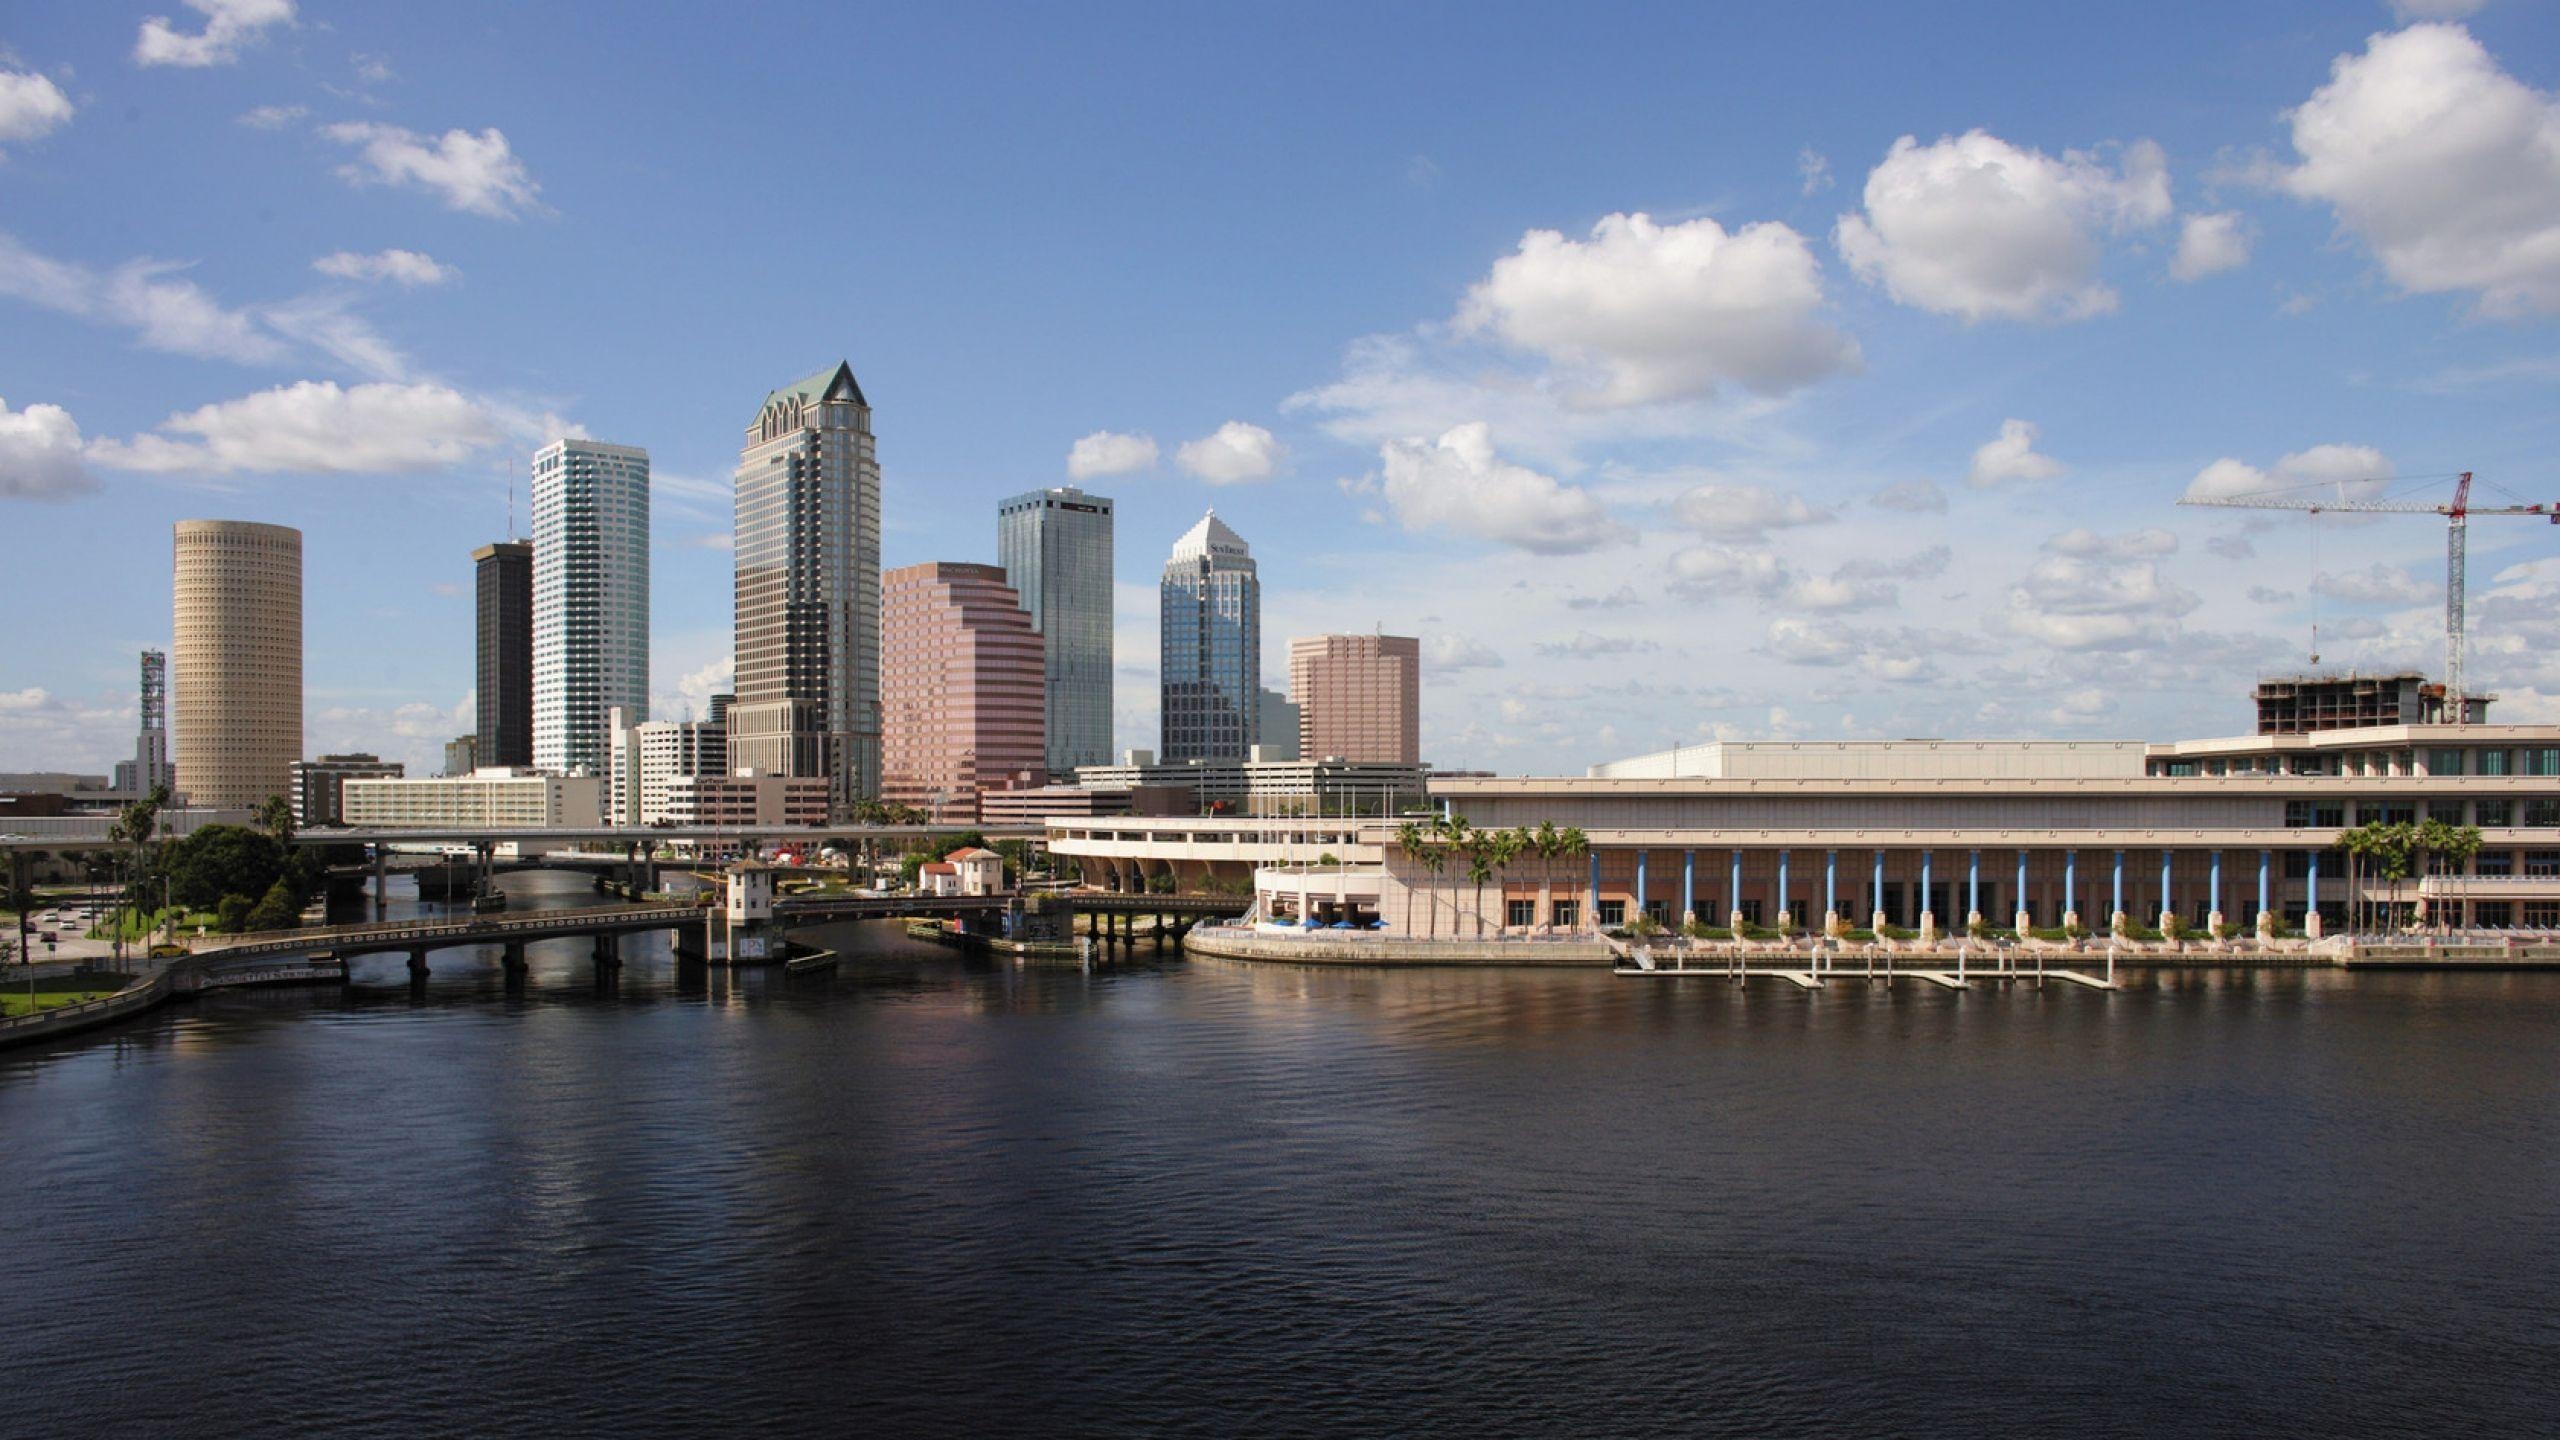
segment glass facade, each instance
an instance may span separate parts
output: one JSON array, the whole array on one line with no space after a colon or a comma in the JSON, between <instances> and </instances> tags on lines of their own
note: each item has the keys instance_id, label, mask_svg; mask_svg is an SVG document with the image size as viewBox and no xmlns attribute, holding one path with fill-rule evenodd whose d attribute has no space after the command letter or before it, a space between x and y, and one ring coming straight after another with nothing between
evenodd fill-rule
<instances>
[{"instance_id":1,"label":"glass facade","mask_svg":"<svg viewBox=\"0 0 2560 1440\"><path fill-rule=\"evenodd\" d=\"M1246 542L1211 512L1177 542L1163 572L1160 588L1161 759L1168 763L1246 757L1259 738L1260 647L1258 573Z\"/></svg>"},{"instance_id":2,"label":"glass facade","mask_svg":"<svg viewBox=\"0 0 2560 1440\"><path fill-rule=\"evenodd\" d=\"M1079 766L1109 764L1113 758L1114 672L1113 621L1114 501L1069 486L1023 493L1000 502L998 513L998 559L1045 645L1047 770L1063 776Z\"/></svg>"},{"instance_id":3,"label":"glass facade","mask_svg":"<svg viewBox=\"0 0 2560 1440\"><path fill-rule=\"evenodd\" d=\"M532 764L543 770L604 775L608 762L607 712L620 706L636 721L646 719L649 690L650 570L650 472L648 454L640 448L566 438L536 452L532 467Z\"/></svg>"}]
</instances>

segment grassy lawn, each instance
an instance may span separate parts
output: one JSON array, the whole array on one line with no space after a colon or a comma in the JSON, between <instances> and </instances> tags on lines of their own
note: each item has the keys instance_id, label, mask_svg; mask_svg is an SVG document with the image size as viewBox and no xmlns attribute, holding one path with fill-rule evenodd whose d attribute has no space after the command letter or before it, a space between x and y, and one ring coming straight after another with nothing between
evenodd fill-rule
<instances>
[{"instance_id":1,"label":"grassy lawn","mask_svg":"<svg viewBox=\"0 0 2560 1440\"><path fill-rule=\"evenodd\" d=\"M158 933L165 919L173 913L177 918L178 934L191 935L199 925L211 928L215 926L217 918L212 912L195 912L180 907L166 912L123 913L103 919L87 932L87 938L95 940L115 940L118 922L122 923L124 940L137 941Z\"/></svg>"},{"instance_id":2,"label":"grassy lawn","mask_svg":"<svg viewBox=\"0 0 2560 1440\"><path fill-rule=\"evenodd\" d=\"M110 996L121 986L113 977L76 977L62 976L38 980L35 984L31 1006L29 989L22 979L12 985L6 977L0 977L0 1017L28 1014L31 1009L45 1009Z\"/></svg>"}]
</instances>

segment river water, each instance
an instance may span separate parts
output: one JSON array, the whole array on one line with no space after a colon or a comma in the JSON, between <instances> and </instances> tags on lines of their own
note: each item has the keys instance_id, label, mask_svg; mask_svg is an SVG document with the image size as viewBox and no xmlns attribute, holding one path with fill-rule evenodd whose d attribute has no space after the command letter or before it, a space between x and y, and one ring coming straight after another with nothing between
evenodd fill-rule
<instances>
[{"instance_id":1,"label":"river water","mask_svg":"<svg viewBox=\"0 0 2560 1440\"><path fill-rule=\"evenodd\" d=\"M1752 987L1577 972L1315 971L1147 959L1092 975L962 959L870 924L829 932L849 961L835 977L679 973L654 937L600 988L580 942L539 945L513 988L490 953L445 952L415 989L395 956L363 961L350 988L223 994L53 1049L0 1053L1 1431L11 1435L980 1434L2551 1435L2560 1412L2560 976L2185 973L2135 979L2125 992ZM570 876L510 876L520 905L591 900Z\"/></svg>"}]
</instances>

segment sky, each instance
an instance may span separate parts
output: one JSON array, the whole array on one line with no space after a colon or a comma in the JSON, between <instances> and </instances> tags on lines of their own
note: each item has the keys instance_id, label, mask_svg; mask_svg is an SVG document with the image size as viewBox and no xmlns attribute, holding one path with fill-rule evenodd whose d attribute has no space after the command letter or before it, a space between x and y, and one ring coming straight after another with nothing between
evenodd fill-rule
<instances>
[{"instance_id":1,"label":"sky","mask_svg":"<svg viewBox=\"0 0 2560 1440\"><path fill-rule=\"evenodd\" d=\"M473 547L524 529L527 457L564 432L646 447L654 462L652 710L697 714L730 665L729 471L765 392L845 358L875 405L889 565L992 558L1000 497L1073 482L1118 501L1117 745L1156 744L1156 578L1172 540L1214 506L1261 562L1265 683L1284 685L1290 635L1373 629L1423 636L1425 757L1444 767L1573 774L1600 760L1708 738L2189 737L2245 731L2253 680L2310 666L2442 668L2444 528L2440 520L2178 506L2184 495L2444 500L2454 471L2477 472L2476 505L2560 500L2560 7L2523 0L2223 4L1646 6L345 5L323 0L16 1L0 21L0 770L103 770L131 750L135 652L169 642L171 522L196 516L284 522L306 533L306 751L373 750L430 774L473 716ZM2471 676L2510 721L2560 721L2560 527L2484 516L2471 527Z\"/></svg>"}]
</instances>

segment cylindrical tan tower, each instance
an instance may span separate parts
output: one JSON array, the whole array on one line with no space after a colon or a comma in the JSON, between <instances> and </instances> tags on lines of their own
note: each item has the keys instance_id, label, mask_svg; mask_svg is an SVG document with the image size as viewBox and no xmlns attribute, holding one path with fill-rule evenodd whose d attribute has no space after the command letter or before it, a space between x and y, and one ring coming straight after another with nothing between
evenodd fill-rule
<instances>
[{"instance_id":1,"label":"cylindrical tan tower","mask_svg":"<svg viewBox=\"0 0 2560 1440\"><path fill-rule=\"evenodd\" d=\"M301 757L303 712L302 535L291 527L245 521L183 520L175 526L173 684L177 789L195 806L253 808L271 795L289 795L290 768Z\"/></svg>"}]
</instances>

